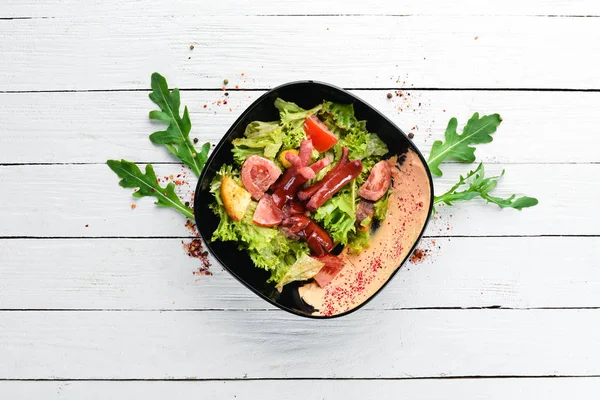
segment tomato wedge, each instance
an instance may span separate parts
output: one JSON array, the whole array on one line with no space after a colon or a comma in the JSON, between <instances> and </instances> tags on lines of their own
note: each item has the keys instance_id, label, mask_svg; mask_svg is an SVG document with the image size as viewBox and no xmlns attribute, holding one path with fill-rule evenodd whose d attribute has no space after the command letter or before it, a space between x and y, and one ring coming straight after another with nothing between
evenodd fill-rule
<instances>
[{"instance_id":1,"label":"tomato wedge","mask_svg":"<svg viewBox=\"0 0 600 400\"><path fill-rule=\"evenodd\" d=\"M338 140L336 136L332 134L324 123L318 119L317 115L312 115L306 118L304 125L305 132L312 142L315 149L319 152L323 152L328 150L336 144Z\"/></svg>"}]
</instances>

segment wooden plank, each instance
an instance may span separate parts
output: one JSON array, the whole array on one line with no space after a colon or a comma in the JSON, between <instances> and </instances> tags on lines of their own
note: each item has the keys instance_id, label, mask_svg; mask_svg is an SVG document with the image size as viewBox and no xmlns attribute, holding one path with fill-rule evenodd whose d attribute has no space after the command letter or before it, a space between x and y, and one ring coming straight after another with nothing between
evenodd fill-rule
<instances>
[{"instance_id":1,"label":"wooden plank","mask_svg":"<svg viewBox=\"0 0 600 400\"><path fill-rule=\"evenodd\" d=\"M8 20L0 23L0 77L0 91L119 89L148 88L148 75L157 70L170 77L171 84L184 88L219 88L226 77L233 85L249 88L264 88L299 79L325 80L343 87L363 88L408 86L450 88L600 88L600 78L597 74L595 52L589 51L589 44L600 41L596 18L458 17L388 17L384 16L314 17L203 16L166 18L110 17ZM324 43L330 43L326 51L313 51ZM285 38L285 44L276 38Z\"/></svg>"},{"instance_id":2,"label":"wooden plank","mask_svg":"<svg viewBox=\"0 0 600 400\"><path fill-rule=\"evenodd\" d=\"M581 400L595 400L600 386L600 378L564 378L560 379L544 378L539 379L523 378L519 379L509 378L507 379L471 379L449 380L440 379L391 381L387 380L342 380L226 381L131 382L95 381L28 382L10 381L0 382L0 396L16 400L42 398L49 400L79 400L83 398L91 400L142 398L146 400L159 400L175 397L182 400L203 398L220 399L226 398L239 400L254 399L275 400L283 398L296 398L301 394L302 398L308 400L361 398L365 399L396 400L400 397L406 399L437 400L446 400L450 398L463 398L479 400L531 399L540 397L549 400L560 400L571 397Z\"/></svg>"},{"instance_id":3,"label":"wooden plank","mask_svg":"<svg viewBox=\"0 0 600 400\"><path fill-rule=\"evenodd\" d=\"M600 310L487 310L363 311L335 320L309 320L280 311L152 312L0 312L0 361L0 378L5 379L27 378L78 379L150 379L299 378L372 378L481 376L599 375L600 371L595 355L600 351L600 342L596 330Z\"/></svg>"},{"instance_id":4,"label":"wooden plank","mask_svg":"<svg viewBox=\"0 0 600 400\"><path fill-rule=\"evenodd\" d=\"M90 165L10 166L0 167L0 183L3 189L0 193L0 236L96 237L101 236L124 237L189 236L182 217L173 210L154 207L150 198L136 200L131 196L132 190L119 187L117 177L105 164ZM439 212L426 234L435 236L542 235L600 235L599 216L591 212L600 193L600 164L562 164L556 165L512 164L494 193L500 196L507 196L513 193L535 196L541 200L538 206L521 212L510 209L501 210L494 205L487 205L482 201L476 200L450 207L439 207ZM445 176L435 180L436 192L441 193L457 181L459 174L464 174L471 166L451 164L444 167ZM157 175L177 174L183 169L176 165L157 165ZM180 186L182 198L188 199L195 187L195 179L189 179L189 185ZM505 165L496 164L488 166L487 174L498 174ZM14 201L19 194L26 201ZM132 204L138 205L136 209L131 208Z\"/></svg>"},{"instance_id":5,"label":"wooden plank","mask_svg":"<svg viewBox=\"0 0 600 400\"><path fill-rule=\"evenodd\" d=\"M192 275L200 263L184 254L180 239L106 239L88 240L0 240L2 273L0 284L0 309L81 309L190 310L211 309L234 310L274 308L249 291L227 273L213 260L211 269L213 276ZM600 307L600 265L595 256L600 238L546 238L453 238L424 240L421 247L431 252L422 263L408 263L380 295L367 305L367 309L429 308L438 307L503 307L507 308Z\"/></svg>"},{"instance_id":6,"label":"wooden plank","mask_svg":"<svg viewBox=\"0 0 600 400\"><path fill-rule=\"evenodd\" d=\"M590 0L567 1L561 0L536 0L523 3L516 0L503 1L501 8L490 3L473 0L461 0L449 3L432 0L404 2L390 1L382 1L370 4L368 8L361 0L340 1L326 1L306 0L302 2L291 0L264 0L253 2L251 8L243 0L231 0L225 1L205 0L201 3L191 0L178 0L167 3L154 0L136 0L125 2L113 0L86 4L73 0L64 1L50 0L43 3L32 1L6 0L0 12L0 17L92 17L100 15L113 17L132 16L158 16L162 17L200 15L220 16L257 15L283 15L296 14L303 15L348 14L371 15L375 14L394 15L412 15L416 14L435 15L529 15L537 16L552 15L600 15L600 9L597 2Z\"/></svg>"},{"instance_id":7,"label":"wooden plank","mask_svg":"<svg viewBox=\"0 0 600 400\"><path fill-rule=\"evenodd\" d=\"M414 143L427 155L434 140L442 138L449 118L456 115L461 128L476 110L482 114L499 113L503 118L503 122L492 144L479 146L477 152L478 157L487 163L571 163L600 162L600 156L595 149L600 130L591 117L600 107L600 92L550 94L543 92L453 91L406 91L390 100L386 96L389 90L362 91L352 91L382 112L408 133L415 133ZM147 114L154 106L143 92L32 93L0 94L0 118L3 122L3 144L0 148L0 163L28 163L32 162L57 163L102 163L111 158L122 158L140 161L166 162L174 160L166 150L149 142L148 135L161 126L147 119ZM203 141L217 143L243 110L264 92L230 92L228 97L220 91L208 92L182 92L182 102L188 105L194 125L192 135ZM216 104L220 100L227 100L228 104ZM44 151L31 151L33 146Z\"/></svg>"}]
</instances>

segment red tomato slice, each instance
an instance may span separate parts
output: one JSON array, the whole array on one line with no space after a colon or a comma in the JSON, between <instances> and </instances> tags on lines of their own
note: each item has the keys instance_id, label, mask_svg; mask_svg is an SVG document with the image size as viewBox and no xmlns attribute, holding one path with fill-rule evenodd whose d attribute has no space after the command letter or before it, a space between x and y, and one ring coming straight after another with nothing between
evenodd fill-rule
<instances>
[{"instance_id":1,"label":"red tomato slice","mask_svg":"<svg viewBox=\"0 0 600 400\"><path fill-rule=\"evenodd\" d=\"M305 119L304 128L305 132L312 142L315 149L319 152L323 152L328 150L336 144L338 140L336 136L332 134L324 123L320 121L316 115L313 115Z\"/></svg>"}]
</instances>

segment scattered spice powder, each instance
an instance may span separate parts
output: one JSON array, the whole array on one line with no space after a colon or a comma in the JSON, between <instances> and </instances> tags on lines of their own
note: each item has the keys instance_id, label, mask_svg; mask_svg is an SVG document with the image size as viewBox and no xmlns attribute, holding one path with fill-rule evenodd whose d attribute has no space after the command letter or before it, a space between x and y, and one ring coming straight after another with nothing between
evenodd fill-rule
<instances>
[{"instance_id":1,"label":"scattered spice powder","mask_svg":"<svg viewBox=\"0 0 600 400\"><path fill-rule=\"evenodd\" d=\"M424 261L429 255L429 250L425 249L421 249L417 248L413 253L410 258L411 263L419 263Z\"/></svg>"}]
</instances>

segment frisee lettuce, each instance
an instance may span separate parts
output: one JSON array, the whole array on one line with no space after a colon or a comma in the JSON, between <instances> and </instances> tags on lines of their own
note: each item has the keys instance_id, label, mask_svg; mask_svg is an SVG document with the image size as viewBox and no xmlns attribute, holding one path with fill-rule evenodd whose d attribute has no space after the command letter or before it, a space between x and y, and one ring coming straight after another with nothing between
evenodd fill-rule
<instances>
[{"instance_id":1,"label":"frisee lettuce","mask_svg":"<svg viewBox=\"0 0 600 400\"><path fill-rule=\"evenodd\" d=\"M311 254L306 243L287 238L279 229L258 226L251 221L257 205L257 201L252 201L243 219L237 222L230 218L226 212L220 194L220 188L222 177L227 175L239 181L239 173L230 165L223 165L211 182L210 191L215 196L215 201L210 207L220 220L218 227L213 233L212 240L231 241L237 242L239 250L246 250L255 265L270 272L271 276L268 282L279 282L289 269L301 256Z\"/></svg>"},{"instance_id":2,"label":"frisee lettuce","mask_svg":"<svg viewBox=\"0 0 600 400\"><path fill-rule=\"evenodd\" d=\"M307 117L316 113L323 107L320 105L308 110L303 109L294 103L285 101L278 97L273 104L280 111L280 122L284 134L282 140L283 150L299 148L301 141L306 139L306 135L303 128L304 122Z\"/></svg>"},{"instance_id":3,"label":"frisee lettuce","mask_svg":"<svg viewBox=\"0 0 600 400\"><path fill-rule=\"evenodd\" d=\"M254 121L247 125L244 133L244 137L232 140L233 148L232 150L235 161L241 165L249 157L253 155L258 155L266 158L275 161L278 153L282 146L284 136L281 125L277 121L271 122Z\"/></svg>"}]
</instances>

